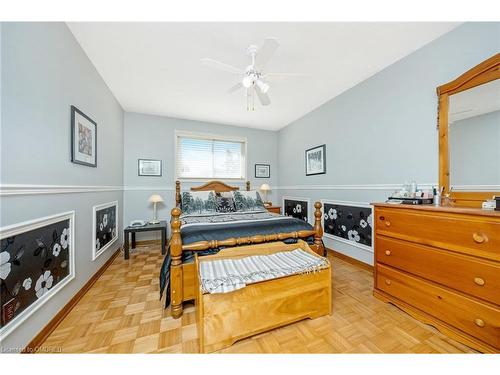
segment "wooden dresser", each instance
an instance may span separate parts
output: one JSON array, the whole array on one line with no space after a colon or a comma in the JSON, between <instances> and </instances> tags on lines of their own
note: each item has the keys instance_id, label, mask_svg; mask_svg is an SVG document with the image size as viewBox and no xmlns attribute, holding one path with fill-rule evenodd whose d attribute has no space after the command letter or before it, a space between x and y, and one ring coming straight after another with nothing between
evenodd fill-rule
<instances>
[{"instance_id":1,"label":"wooden dresser","mask_svg":"<svg viewBox=\"0 0 500 375\"><path fill-rule=\"evenodd\" d=\"M416 318L435 327L452 338L482 352L500 352L500 212L482 210L473 208L418 206L379 204L375 203L375 284L374 295L380 299L392 303Z\"/></svg>"}]
</instances>

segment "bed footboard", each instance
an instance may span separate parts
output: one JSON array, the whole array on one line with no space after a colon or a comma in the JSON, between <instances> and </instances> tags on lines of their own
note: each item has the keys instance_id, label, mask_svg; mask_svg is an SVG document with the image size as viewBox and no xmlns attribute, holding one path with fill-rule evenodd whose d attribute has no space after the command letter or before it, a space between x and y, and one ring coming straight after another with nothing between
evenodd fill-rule
<instances>
[{"instance_id":1,"label":"bed footboard","mask_svg":"<svg viewBox=\"0 0 500 375\"><path fill-rule=\"evenodd\" d=\"M184 277L183 273L182 256L182 251L199 251L221 247L228 247L246 245L290 239L298 239L314 236L314 244L310 246L313 251L320 255L324 255L324 248L322 240L323 230L321 223L322 217L321 209L322 205L319 201L314 203L315 210L314 214L315 222L312 230L304 230L285 233L281 233L266 235L258 235L245 237L231 238L223 240L201 241L185 245L183 245L180 231L181 223L180 219L181 211L178 207L173 208L171 212L171 226L172 234L170 242L170 250L172 259L170 277L171 305L171 313L174 318L178 318L182 316L183 308L182 304L184 299L183 292L184 288L183 281Z\"/></svg>"}]
</instances>

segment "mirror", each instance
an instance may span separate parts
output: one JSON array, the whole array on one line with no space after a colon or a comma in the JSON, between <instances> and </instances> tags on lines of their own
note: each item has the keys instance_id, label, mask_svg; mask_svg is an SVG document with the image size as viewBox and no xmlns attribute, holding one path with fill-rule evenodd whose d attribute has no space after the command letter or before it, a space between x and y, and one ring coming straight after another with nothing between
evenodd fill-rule
<instances>
[{"instance_id":1,"label":"mirror","mask_svg":"<svg viewBox=\"0 0 500 375\"><path fill-rule=\"evenodd\" d=\"M485 200L491 199L495 195L500 196L500 53L498 53L473 67L452 81L437 87L438 101L439 168L439 186L449 198L447 203L457 206L480 207Z\"/></svg>"},{"instance_id":2,"label":"mirror","mask_svg":"<svg viewBox=\"0 0 500 375\"><path fill-rule=\"evenodd\" d=\"M500 186L500 78L493 81L468 89L449 96L448 131L450 188L457 191L496 190L495 187Z\"/></svg>"}]
</instances>

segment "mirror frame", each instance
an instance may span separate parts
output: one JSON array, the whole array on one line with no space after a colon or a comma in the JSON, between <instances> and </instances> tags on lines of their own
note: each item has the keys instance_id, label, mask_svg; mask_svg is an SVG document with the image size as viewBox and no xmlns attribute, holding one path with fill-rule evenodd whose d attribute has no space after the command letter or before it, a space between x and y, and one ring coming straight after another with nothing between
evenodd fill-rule
<instances>
[{"instance_id":1,"label":"mirror frame","mask_svg":"<svg viewBox=\"0 0 500 375\"><path fill-rule=\"evenodd\" d=\"M500 78L500 52L467 71L456 79L437 88L438 102L438 119L439 141L439 186L444 188L445 194L450 194L451 202L460 206L481 207L481 203L486 200L491 198L495 195L500 195L500 192L472 191L450 192L449 138L448 137L448 128L449 96Z\"/></svg>"}]
</instances>

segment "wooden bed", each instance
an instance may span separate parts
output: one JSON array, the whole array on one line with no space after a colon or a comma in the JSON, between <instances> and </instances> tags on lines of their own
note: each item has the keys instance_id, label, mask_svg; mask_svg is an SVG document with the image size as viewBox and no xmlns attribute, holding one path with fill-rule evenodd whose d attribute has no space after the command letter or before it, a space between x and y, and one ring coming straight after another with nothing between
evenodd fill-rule
<instances>
[{"instance_id":1,"label":"wooden bed","mask_svg":"<svg viewBox=\"0 0 500 375\"><path fill-rule=\"evenodd\" d=\"M318 254L323 255L324 251L324 247L322 242L323 230L321 223L322 214L320 201L314 204L315 210L314 214L315 220L314 225L312 230L303 230L285 233L280 233L264 235L257 235L246 237L230 238L222 240L201 241L183 245L181 234L181 223L180 219L181 211L180 207L181 197L181 189L180 182L176 180L176 207L171 210L171 233L170 248L171 256L170 277L171 311L173 317L178 318L182 316L183 312L183 302L195 299L199 293L196 289L197 281L197 277L194 263L182 263L182 251L201 251L221 247L229 247L254 244L291 239L314 237L314 243L310 246L312 250ZM239 187L230 186L220 181L211 181L203 185L191 188L192 191L205 191L226 192L239 190ZM250 191L250 182L246 181L246 190ZM222 249L220 253L225 252Z\"/></svg>"}]
</instances>

